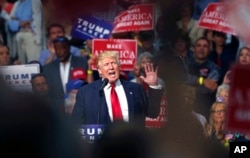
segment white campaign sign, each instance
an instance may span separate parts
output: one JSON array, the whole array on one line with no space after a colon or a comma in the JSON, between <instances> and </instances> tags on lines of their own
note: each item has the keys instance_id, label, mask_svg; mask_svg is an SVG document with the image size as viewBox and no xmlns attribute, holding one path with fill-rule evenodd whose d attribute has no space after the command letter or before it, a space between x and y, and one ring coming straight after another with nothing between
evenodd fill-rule
<instances>
[{"instance_id":1,"label":"white campaign sign","mask_svg":"<svg viewBox=\"0 0 250 158\"><path fill-rule=\"evenodd\" d=\"M4 66L0 66L0 77L5 81L7 85L9 85L12 89L20 91L31 91L31 84L30 82L32 75L39 73L40 73L40 68L38 64L29 64L25 65L18 65Z\"/></svg>"}]
</instances>

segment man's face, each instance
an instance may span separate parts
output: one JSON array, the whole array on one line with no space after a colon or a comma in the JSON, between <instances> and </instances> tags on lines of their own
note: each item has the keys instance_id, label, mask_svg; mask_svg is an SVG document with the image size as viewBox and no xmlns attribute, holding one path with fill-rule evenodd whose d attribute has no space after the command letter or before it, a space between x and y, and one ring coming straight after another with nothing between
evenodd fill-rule
<instances>
[{"instance_id":1,"label":"man's face","mask_svg":"<svg viewBox=\"0 0 250 158\"><path fill-rule=\"evenodd\" d=\"M34 93L44 96L48 94L48 85L45 78L43 76L40 76L36 77L36 78L32 80L32 89Z\"/></svg>"},{"instance_id":2,"label":"man's face","mask_svg":"<svg viewBox=\"0 0 250 158\"><path fill-rule=\"evenodd\" d=\"M194 55L196 60L205 60L207 59L210 52L210 47L208 41L204 40L205 39L201 39L197 41L194 47Z\"/></svg>"},{"instance_id":3,"label":"man's face","mask_svg":"<svg viewBox=\"0 0 250 158\"><path fill-rule=\"evenodd\" d=\"M57 57L60 62L64 62L68 60L70 52L70 47L67 43L63 42L59 42L54 44L55 52Z\"/></svg>"},{"instance_id":4,"label":"man's face","mask_svg":"<svg viewBox=\"0 0 250 158\"><path fill-rule=\"evenodd\" d=\"M8 48L4 46L0 46L0 66L5 66L9 64L10 63L10 59L9 52Z\"/></svg>"},{"instance_id":5,"label":"man's face","mask_svg":"<svg viewBox=\"0 0 250 158\"><path fill-rule=\"evenodd\" d=\"M104 78L107 78L108 79L110 83L114 82L119 79L119 74L120 72L119 67L120 69L119 64L114 57L108 57L103 59L99 62L99 64L98 71L100 75Z\"/></svg>"},{"instance_id":6,"label":"man's face","mask_svg":"<svg viewBox=\"0 0 250 158\"><path fill-rule=\"evenodd\" d=\"M65 33L64 32L60 27L53 27L49 30L49 34L50 36L49 37L51 41L55 40L57 37L64 36Z\"/></svg>"}]
</instances>

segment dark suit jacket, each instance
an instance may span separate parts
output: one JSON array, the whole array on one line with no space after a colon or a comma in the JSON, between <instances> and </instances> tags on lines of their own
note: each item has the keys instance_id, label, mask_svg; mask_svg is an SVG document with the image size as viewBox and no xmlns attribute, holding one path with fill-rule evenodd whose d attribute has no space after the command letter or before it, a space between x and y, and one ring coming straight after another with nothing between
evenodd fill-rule
<instances>
[{"instance_id":1,"label":"dark suit jacket","mask_svg":"<svg viewBox=\"0 0 250 158\"><path fill-rule=\"evenodd\" d=\"M72 117L73 120L80 124L108 124L111 122L108 111L107 105L104 94L101 98L100 95L99 90L102 83L101 79L93 82L80 88L77 94L76 99L76 103L73 110ZM121 83L125 91L126 96L128 104L129 114L129 123L138 123L143 126L145 121L145 116L153 117L157 117L159 113L160 108L160 104L161 98L163 94L163 90L158 90L149 88L148 98L142 86L139 84L121 80ZM99 122L98 119L98 112L99 114Z\"/></svg>"},{"instance_id":2,"label":"dark suit jacket","mask_svg":"<svg viewBox=\"0 0 250 158\"><path fill-rule=\"evenodd\" d=\"M43 73L46 75L48 84L49 84L49 94L52 99L52 103L56 105L57 106L63 106L64 104L64 98L65 94L63 90L62 82L60 76L60 64L59 60L56 60L48 64L43 67ZM70 69L69 73L75 68L84 68L86 71L88 67L86 58L73 56L71 58ZM70 80L70 75L69 78Z\"/></svg>"}]
</instances>

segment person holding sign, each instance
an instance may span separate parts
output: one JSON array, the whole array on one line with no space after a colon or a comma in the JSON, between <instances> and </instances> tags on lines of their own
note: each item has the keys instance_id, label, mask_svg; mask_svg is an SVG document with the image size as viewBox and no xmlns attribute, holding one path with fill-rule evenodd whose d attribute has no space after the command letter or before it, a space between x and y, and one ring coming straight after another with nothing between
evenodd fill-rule
<instances>
[{"instance_id":1,"label":"person holding sign","mask_svg":"<svg viewBox=\"0 0 250 158\"><path fill-rule=\"evenodd\" d=\"M107 51L102 53L98 56L97 63L97 69L102 79L100 79L80 88L77 94L76 99L76 103L72 115L73 120L80 124L108 124L115 121L122 121L130 123L137 123L140 125L144 126L145 120L145 116L153 117L157 117L159 113L160 108L159 108L161 99L163 94L162 86L158 84L157 69L158 68L154 69L153 64L146 64L144 68L145 70L145 77L141 76L142 80L149 85L148 97L143 89L142 85L119 79L120 71L120 67L119 56L117 52L111 51Z\"/></svg>"}]
</instances>

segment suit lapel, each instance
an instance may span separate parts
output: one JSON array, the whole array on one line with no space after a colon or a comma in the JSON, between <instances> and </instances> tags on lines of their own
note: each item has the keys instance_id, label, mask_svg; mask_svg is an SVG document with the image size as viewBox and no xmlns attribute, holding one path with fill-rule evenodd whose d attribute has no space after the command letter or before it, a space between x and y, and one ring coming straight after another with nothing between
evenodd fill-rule
<instances>
[{"instance_id":1,"label":"suit lapel","mask_svg":"<svg viewBox=\"0 0 250 158\"><path fill-rule=\"evenodd\" d=\"M64 94L63 86L61 85L63 85L62 82L60 72L60 64L59 60L55 60L57 61L55 66L56 70L55 72L54 70L55 75L54 73L55 76L59 76L58 79L59 80L55 83L58 84L56 86L60 87L60 92L63 92L57 95L62 96L60 95Z\"/></svg>"},{"instance_id":2,"label":"suit lapel","mask_svg":"<svg viewBox=\"0 0 250 158\"><path fill-rule=\"evenodd\" d=\"M101 98L100 96L99 89L101 87L102 81L100 78L97 83L96 85L95 83L95 94L99 97L96 97L97 109L98 112L100 109L100 118L99 123L102 124L106 124L111 122L110 115L109 117L108 109L106 101L104 91Z\"/></svg>"}]
</instances>

